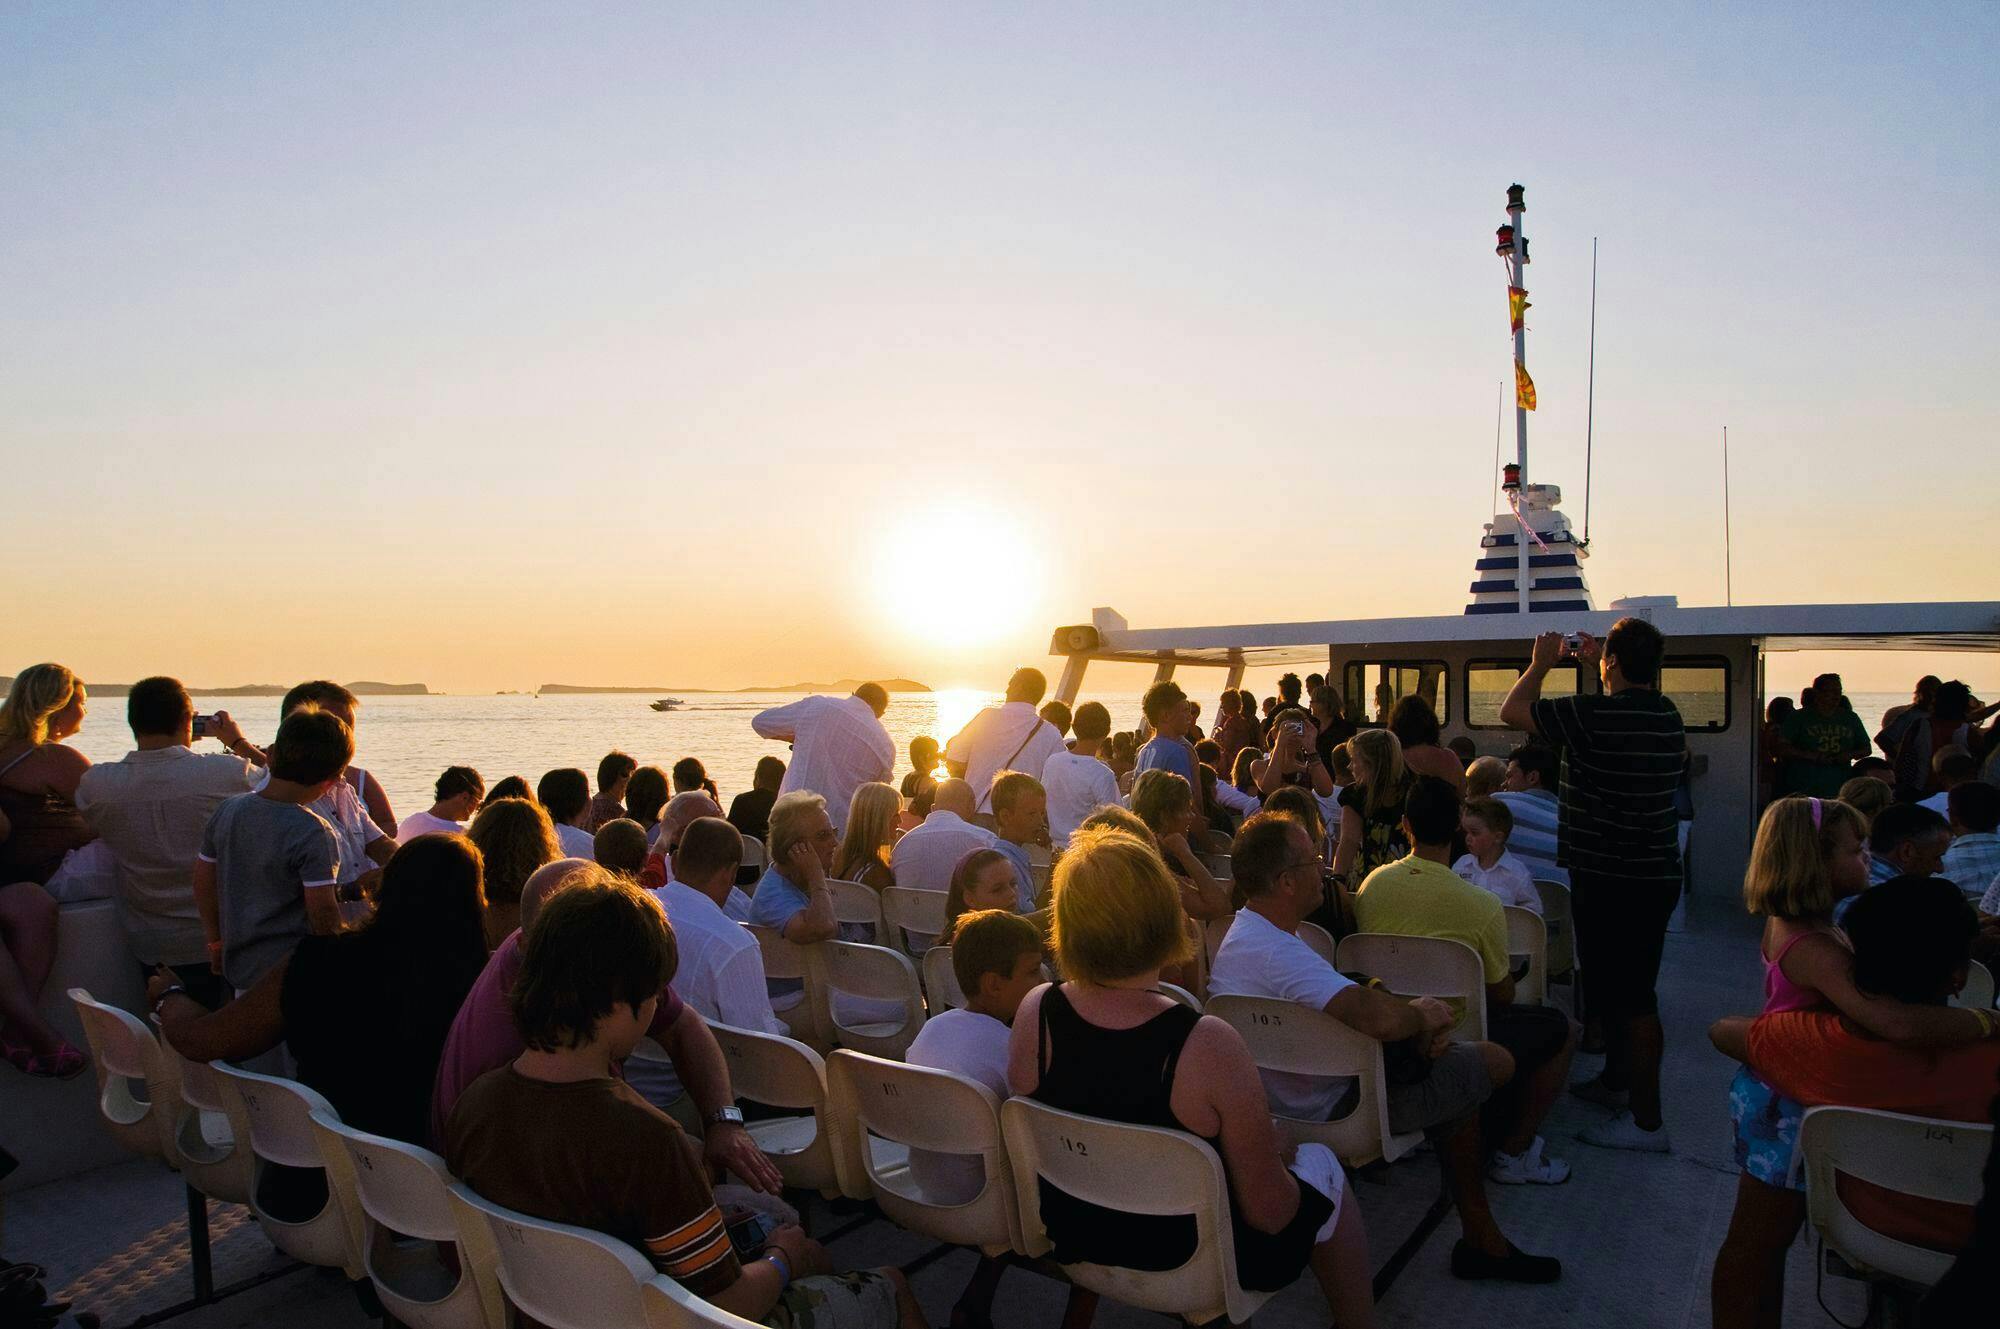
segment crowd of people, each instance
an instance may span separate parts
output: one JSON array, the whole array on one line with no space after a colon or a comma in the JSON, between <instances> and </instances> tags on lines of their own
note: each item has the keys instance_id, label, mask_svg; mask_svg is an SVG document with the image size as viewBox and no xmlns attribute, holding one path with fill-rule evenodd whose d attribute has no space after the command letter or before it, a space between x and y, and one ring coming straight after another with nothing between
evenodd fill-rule
<instances>
[{"instance_id":1,"label":"crowd of people","mask_svg":"<svg viewBox=\"0 0 2000 1329\"><path fill-rule=\"evenodd\" d=\"M790 1220L740 1239L737 1216L759 1206L787 1221L779 1172L747 1132L711 1024L783 1035L806 992L799 978L767 975L752 923L797 944L888 941L835 910L834 882L938 892L962 1006L925 1022L908 1059L1070 1111L1186 1131L1217 1144L1228 1179L1237 1267L1246 1288L1282 1288L1310 1269L1342 1327L1374 1323L1362 1209L1330 1150L1282 1145L1271 1117L1332 1121L1356 1110L1356 1082L1258 1070L1231 1026L1175 1000L1166 982L1305 1005L1384 1045L1390 1129L1428 1137L1463 1225L1449 1268L1462 1279L1549 1283L1561 1262L1519 1249L1492 1213L1490 1186L1559 1186L1573 1171L1540 1131L1565 1089L1605 1110L1577 1138L1602 1148L1664 1153L1658 979L1668 921L1683 889L1684 727L1659 682L1665 642L1647 622L1624 619L1601 641L1543 634L1499 714L1519 735L1504 758L1451 745L1423 695L1386 696L1358 723L1323 677L1286 675L1271 699L1227 689L1205 733L1198 704L1170 679L1146 690L1140 730L1114 733L1104 704L1048 702L1042 673L1025 668L955 736L913 740L900 787L879 684L762 711L753 731L790 747L729 802L693 755L663 770L619 752L527 780L446 767L428 808L396 821L380 783L354 763L357 698L324 680L291 689L272 741L259 747L224 713L203 717L171 677L134 684L125 708L135 750L96 766L63 742L85 723L87 689L59 664L24 670L0 713L0 1050L25 1074L66 1079L88 1064L36 1010L55 953L58 897L111 896L164 1035L189 1058L231 1060L311 1084L356 1128L438 1149L456 1176L501 1205L620 1236L694 1293L747 1318L799 1325L918 1325L923 1315L896 1269L842 1271ZM1961 685L1927 678L1871 742L1829 674L1789 716L1774 706L1765 750L1774 796L1761 819L1743 898L1764 927L1765 1013L1716 1025L1715 1044L1745 1063L1729 1094L1742 1168L1736 1215L1714 1273L1717 1324L1777 1325L1786 1251L1804 1215L1789 1164L1803 1106L1835 1101L1984 1120L2000 1055L1992 1013L1946 1007L1974 954L2000 954L2000 795L1990 778L2000 722ZM1461 1011L1335 968L1311 928L1447 938L1477 955L1485 996L1484 1038L1454 1039ZM1584 1028L1557 1007L1520 1001L1505 909L1543 910L1542 882L1568 887L1600 1074L1569 1082ZM1170 1269L1193 1248L1192 1220L1115 1214L1046 1187L1042 1211L1059 1260ZM912 1175L943 1204L977 1194L977 1159L918 1153ZM987 1324L1003 1263L981 1261L953 1321ZM1597 671L1601 689L1543 698L1546 675L1569 662ZM834 994L842 1024L901 1017L860 996ZM1967 1234L1892 1208L1885 1221L1963 1244Z\"/></svg>"}]
</instances>

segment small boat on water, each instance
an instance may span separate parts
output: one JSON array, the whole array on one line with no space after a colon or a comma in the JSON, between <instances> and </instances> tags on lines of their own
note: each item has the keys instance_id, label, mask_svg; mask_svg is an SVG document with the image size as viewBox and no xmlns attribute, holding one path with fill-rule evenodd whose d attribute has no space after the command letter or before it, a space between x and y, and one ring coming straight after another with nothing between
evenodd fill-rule
<instances>
[{"instance_id":1,"label":"small boat on water","mask_svg":"<svg viewBox=\"0 0 2000 1329\"><path fill-rule=\"evenodd\" d=\"M658 712L669 712L683 708L685 704L681 699L673 698L662 698L651 703L651 710Z\"/></svg>"}]
</instances>

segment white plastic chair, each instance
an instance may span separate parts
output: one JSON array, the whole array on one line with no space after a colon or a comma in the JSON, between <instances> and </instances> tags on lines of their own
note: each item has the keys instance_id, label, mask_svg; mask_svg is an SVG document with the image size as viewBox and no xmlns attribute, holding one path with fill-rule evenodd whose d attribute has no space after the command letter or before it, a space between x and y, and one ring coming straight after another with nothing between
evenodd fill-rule
<instances>
[{"instance_id":1,"label":"white plastic chair","mask_svg":"<svg viewBox=\"0 0 2000 1329\"><path fill-rule=\"evenodd\" d=\"M1575 946L1572 895L1568 885L1551 880L1537 878L1534 883L1543 903L1542 915L1547 935L1548 971L1552 978L1566 978L1573 982L1578 959Z\"/></svg>"},{"instance_id":2,"label":"white plastic chair","mask_svg":"<svg viewBox=\"0 0 2000 1329\"><path fill-rule=\"evenodd\" d=\"M829 879L827 883L834 907L837 922L843 925L862 925L868 927L870 940L876 944L887 944L881 902L877 891L863 883L838 879Z\"/></svg>"},{"instance_id":3,"label":"white plastic chair","mask_svg":"<svg viewBox=\"0 0 2000 1329\"><path fill-rule=\"evenodd\" d=\"M1233 880L1233 859L1226 846L1223 850L1216 852L1198 853L1197 858L1217 880Z\"/></svg>"},{"instance_id":4,"label":"white plastic chair","mask_svg":"<svg viewBox=\"0 0 2000 1329\"><path fill-rule=\"evenodd\" d=\"M1527 963L1526 975L1516 980L1515 1002L1526 1005L1542 1005L1547 1003L1548 973L1548 935L1544 920L1532 911L1519 906L1503 906L1508 936L1507 944L1510 957L1524 957Z\"/></svg>"},{"instance_id":5,"label":"white plastic chair","mask_svg":"<svg viewBox=\"0 0 2000 1329\"><path fill-rule=\"evenodd\" d=\"M891 886L881 891L880 902L887 923L899 935L882 938L885 944L892 944L914 958L920 956L937 943L945 928L947 892L896 886Z\"/></svg>"},{"instance_id":6,"label":"white plastic chair","mask_svg":"<svg viewBox=\"0 0 2000 1329\"><path fill-rule=\"evenodd\" d=\"M213 1200L248 1205L252 1181L252 1160L248 1145L235 1138L226 1110L224 1093L210 1064L190 1061L181 1055L163 1035L158 1040L161 1056L172 1068L180 1087L180 1102L174 1106L174 1144L183 1178L192 1189Z\"/></svg>"},{"instance_id":7,"label":"white plastic chair","mask_svg":"<svg viewBox=\"0 0 2000 1329\"><path fill-rule=\"evenodd\" d=\"M1432 996L1460 1002L1460 1018L1449 1034L1461 1042L1486 1038L1486 1000L1483 965L1478 954L1465 943L1449 939L1363 932L1345 937L1338 945L1339 968L1345 972L1360 972L1380 980L1391 992L1405 997Z\"/></svg>"},{"instance_id":8,"label":"white plastic chair","mask_svg":"<svg viewBox=\"0 0 2000 1329\"><path fill-rule=\"evenodd\" d=\"M1052 853L1050 848L1036 843L1029 843L1023 847L1031 868L1049 868L1052 864Z\"/></svg>"},{"instance_id":9,"label":"white plastic chair","mask_svg":"<svg viewBox=\"0 0 2000 1329\"><path fill-rule=\"evenodd\" d=\"M1129 1305L1179 1316L1196 1325L1221 1318L1243 1325L1272 1294L1242 1289L1236 1272L1227 1183L1220 1158L1209 1144L1187 1133L1106 1121L1054 1109L1031 1099L1015 1097L1001 1104L1001 1121L1017 1195L1022 1253L1036 1259L1053 1250L1040 1211L1040 1182L1044 1179L1074 1198L1122 1213L1194 1216L1198 1245L1189 1260L1176 1269L1156 1272L1085 1263L1062 1266L1073 1283Z\"/></svg>"},{"instance_id":10,"label":"white plastic chair","mask_svg":"<svg viewBox=\"0 0 2000 1329\"><path fill-rule=\"evenodd\" d=\"M799 980L803 985L803 993L795 1004L774 1010L794 1038L823 1052L833 1045L832 1027L827 1017L824 993L820 989L820 973L814 948L800 946L787 940L778 929L759 924L743 923L743 927L758 941L766 979Z\"/></svg>"},{"instance_id":11,"label":"white plastic chair","mask_svg":"<svg viewBox=\"0 0 2000 1329\"><path fill-rule=\"evenodd\" d=\"M821 981L820 989L827 1003L826 1020L831 1025L834 1042L844 1048L901 1060L925 1021L924 993L917 969L908 957L885 947L833 940L817 944ZM841 1020L841 996L856 997L879 1003L898 1003L902 1009L901 1021L884 1021L848 1025Z\"/></svg>"},{"instance_id":12,"label":"white plastic chair","mask_svg":"<svg viewBox=\"0 0 2000 1329\"><path fill-rule=\"evenodd\" d=\"M854 1171L827 1087L824 1062L816 1052L798 1041L713 1022L709 1024L728 1065L732 1087L740 1098L763 1106L808 1114L752 1121L747 1124L749 1133L782 1174L786 1187L819 1192L828 1199L843 1193L843 1182Z\"/></svg>"},{"instance_id":13,"label":"white plastic chair","mask_svg":"<svg viewBox=\"0 0 2000 1329\"><path fill-rule=\"evenodd\" d=\"M271 1165L325 1172L325 1165L310 1118L315 1111L337 1121L339 1116L324 1097L303 1084L243 1070L220 1060L212 1063L236 1140L248 1142L253 1157L250 1207L272 1244L295 1259L315 1266L342 1269L351 1280L363 1274L358 1252L351 1246L348 1227L329 1177L327 1199L318 1212L301 1220L275 1215L266 1208L265 1179Z\"/></svg>"},{"instance_id":14,"label":"white plastic chair","mask_svg":"<svg viewBox=\"0 0 2000 1329\"><path fill-rule=\"evenodd\" d=\"M458 1229L446 1192L453 1181L441 1158L422 1148L354 1130L327 1113L314 1111L310 1118L329 1180L347 1224L349 1238L384 1307L395 1320L414 1329L507 1329L502 1305L484 1301L467 1253L460 1251L456 1274L439 1258L437 1243L457 1243Z\"/></svg>"},{"instance_id":15,"label":"white plastic chair","mask_svg":"<svg viewBox=\"0 0 2000 1329\"><path fill-rule=\"evenodd\" d=\"M180 1087L152 1032L131 1013L96 1001L87 990L77 986L67 993L83 1026L99 1088L98 1108L106 1129L130 1152L179 1166L173 1137L176 1124L170 1105L180 1101ZM144 1084L147 1098L139 1099L131 1089L133 1080Z\"/></svg>"},{"instance_id":16,"label":"white plastic chair","mask_svg":"<svg viewBox=\"0 0 2000 1329\"><path fill-rule=\"evenodd\" d=\"M1995 981L1992 973L1981 961L1969 961L1966 984L1952 1000L1952 1004L1968 1008L1991 1009L1995 1004Z\"/></svg>"},{"instance_id":17,"label":"white plastic chair","mask_svg":"<svg viewBox=\"0 0 2000 1329\"><path fill-rule=\"evenodd\" d=\"M1331 966L1337 967L1337 947L1332 934L1318 924L1301 920L1296 934L1302 940Z\"/></svg>"},{"instance_id":18,"label":"white plastic chair","mask_svg":"<svg viewBox=\"0 0 2000 1329\"><path fill-rule=\"evenodd\" d=\"M761 873L765 870L768 864L768 855L763 841L754 836L744 835L742 839L743 845L741 866L754 869Z\"/></svg>"},{"instance_id":19,"label":"white plastic chair","mask_svg":"<svg viewBox=\"0 0 2000 1329\"><path fill-rule=\"evenodd\" d=\"M966 1003L966 995L958 981L952 961L952 948L948 945L932 947L924 954L921 973L923 985L933 1018L945 1009L962 1008Z\"/></svg>"},{"instance_id":20,"label":"white plastic chair","mask_svg":"<svg viewBox=\"0 0 2000 1329\"><path fill-rule=\"evenodd\" d=\"M1927 1287L1935 1284L1953 1264L1955 1255L1904 1242L1868 1227L1848 1209L1837 1190L1836 1176L1847 1176L1908 1196L1971 1206L1981 1201L1982 1171L1993 1142L1994 1128L1985 1124L1953 1122L1874 1110L1844 1107L1816 1107L1806 1111L1797 1141L1806 1176L1809 1219L1826 1244L1863 1275L1888 1278Z\"/></svg>"},{"instance_id":21,"label":"white plastic chair","mask_svg":"<svg viewBox=\"0 0 2000 1329\"><path fill-rule=\"evenodd\" d=\"M1048 908L1052 898L1052 864L1045 863L1030 863L1030 874L1033 899L1037 909Z\"/></svg>"},{"instance_id":22,"label":"white plastic chair","mask_svg":"<svg viewBox=\"0 0 2000 1329\"><path fill-rule=\"evenodd\" d=\"M1191 991L1175 984L1161 981L1156 990L1181 1004L1199 1012L1202 1008L1202 1004Z\"/></svg>"},{"instance_id":23,"label":"white plastic chair","mask_svg":"<svg viewBox=\"0 0 2000 1329\"><path fill-rule=\"evenodd\" d=\"M497 1262L497 1278L508 1302L548 1329L759 1329L757 1325L697 1298L657 1271L637 1249L602 1233L529 1217L496 1205L459 1183L448 1191L461 1232L478 1229ZM479 1244L476 1238L461 1238L466 1246Z\"/></svg>"},{"instance_id":24,"label":"white plastic chair","mask_svg":"<svg viewBox=\"0 0 2000 1329\"><path fill-rule=\"evenodd\" d=\"M999 1101L988 1087L953 1072L912 1066L845 1050L835 1052L827 1062L829 1087L852 1136L861 1170L852 1181L874 1199L886 1217L901 1228L997 1257L1019 1242L1018 1215L999 1117ZM908 1155L913 1150L978 1157L985 1181L979 1194L957 1203L940 1203L926 1196L912 1173Z\"/></svg>"}]
</instances>

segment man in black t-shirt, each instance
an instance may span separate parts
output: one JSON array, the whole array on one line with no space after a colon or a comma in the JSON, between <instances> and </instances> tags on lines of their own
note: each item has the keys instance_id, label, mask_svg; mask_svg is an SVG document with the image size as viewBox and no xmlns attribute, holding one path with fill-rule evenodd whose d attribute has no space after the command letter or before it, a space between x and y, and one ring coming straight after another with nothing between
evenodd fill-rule
<instances>
[{"instance_id":1,"label":"man in black t-shirt","mask_svg":"<svg viewBox=\"0 0 2000 1329\"><path fill-rule=\"evenodd\" d=\"M1685 731L1678 709L1658 688L1665 638L1646 621L1628 617L1616 623L1602 645L1584 633L1573 652L1560 632L1537 637L1530 665L1502 703L1502 720L1562 750L1558 859L1570 872L1576 935L1589 1002L1603 1019L1607 1057L1602 1076L1574 1087L1578 1095L1611 1109L1618 1115L1579 1134L1585 1142L1606 1147L1666 1153L1670 1145L1661 1121L1659 1077L1664 1042L1656 989L1667 923L1680 894L1682 876L1675 797L1686 757ZM1603 693L1541 699L1543 678L1565 656L1602 665Z\"/></svg>"}]
</instances>

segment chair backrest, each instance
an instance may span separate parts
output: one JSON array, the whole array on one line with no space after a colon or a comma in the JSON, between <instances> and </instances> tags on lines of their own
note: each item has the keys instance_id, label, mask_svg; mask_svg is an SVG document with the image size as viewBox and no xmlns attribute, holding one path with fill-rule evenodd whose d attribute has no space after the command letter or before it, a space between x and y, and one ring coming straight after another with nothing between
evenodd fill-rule
<instances>
[{"instance_id":1,"label":"chair backrest","mask_svg":"<svg viewBox=\"0 0 2000 1329\"><path fill-rule=\"evenodd\" d=\"M854 1138L861 1173L853 1181L863 1183L885 1215L900 1227L958 1245L972 1246L994 1254L1011 1248L1019 1241L1016 1204L999 1116L999 1099L985 1086L962 1075L842 1050L827 1059L829 1088ZM956 1203L939 1203L925 1197L902 1150L978 1157L986 1184L979 1194ZM876 1150L871 1134L903 1147L897 1151Z\"/></svg>"},{"instance_id":2,"label":"chair backrest","mask_svg":"<svg viewBox=\"0 0 2000 1329\"><path fill-rule=\"evenodd\" d=\"M322 1095L300 1083L244 1070L222 1061L211 1062L238 1148L246 1143L252 1156L249 1206L273 1244L294 1258L316 1266L342 1268L351 1279L363 1275L362 1255L340 1198L338 1175L327 1174L328 1202L310 1218L272 1213L260 1197L265 1168L273 1164L328 1173L312 1117L315 1111L336 1122L339 1115Z\"/></svg>"},{"instance_id":3,"label":"chair backrest","mask_svg":"<svg viewBox=\"0 0 2000 1329\"><path fill-rule=\"evenodd\" d=\"M1001 1121L1017 1195L1023 1254L1039 1258L1053 1249L1040 1210L1040 1183L1044 1179L1070 1196L1117 1212L1144 1215L1193 1215L1198 1241L1193 1257L1176 1269L1158 1272L1085 1264L1067 1270L1075 1283L1122 1302L1202 1323L1225 1316L1234 1323L1246 1323L1264 1298L1244 1291L1237 1281L1226 1182L1220 1158L1207 1143L1187 1133L1107 1121L1057 1110L1028 1098L1015 1097L1001 1105Z\"/></svg>"},{"instance_id":4,"label":"chair backrest","mask_svg":"<svg viewBox=\"0 0 2000 1329\"><path fill-rule=\"evenodd\" d=\"M1503 906L1508 936L1508 950L1511 957L1525 958L1528 972L1516 980L1516 1002L1523 1004L1545 1005L1547 998L1548 974L1548 935L1544 920L1532 911L1518 906Z\"/></svg>"},{"instance_id":5,"label":"chair backrest","mask_svg":"<svg viewBox=\"0 0 2000 1329\"><path fill-rule=\"evenodd\" d=\"M186 1060L163 1035L158 1041L161 1056L171 1069L180 1086L179 1100L172 1108L174 1143L184 1181L209 1198L235 1203L247 1203L252 1179L252 1162L248 1143L237 1139L229 1122L226 1096L210 1064Z\"/></svg>"},{"instance_id":6,"label":"chair backrest","mask_svg":"<svg viewBox=\"0 0 2000 1329\"><path fill-rule=\"evenodd\" d=\"M711 1022L709 1026L727 1062L733 1089L740 1099L791 1112L809 1112L815 1128L811 1137L789 1132L781 1141L770 1137L765 1122L752 1122L752 1132L791 1187L837 1194L853 1167L834 1125L834 1111L828 1094L824 1062L817 1052L795 1040Z\"/></svg>"},{"instance_id":7,"label":"chair backrest","mask_svg":"<svg viewBox=\"0 0 2000 1329\"><path fill-rule=\"evenodd\" d=\"M83 1027L99 1089L98 1108L106 1128L126 1149L179 1166L175 1134L179 1122L172 1106L180 1101L180 1087L152 1032L130 1012L96 1001L85 988L75 987L67 992ZM144 1082L147 1096L143 1101L132 1093L132 1080Z\"/></svg>"},{"instance_id":8,"label":"chair backrest","mask_svg":"<svg viewBox=\"0 0 2000 1329\"><path fill-rule=\"evenodd\" d=\"M844 925L851 924L864 925L871 929L869 935L879 943L887 944L884 932L884 922L880 897L874 889L860 882L830 878L827 883L834 907L837 922Z\"/></svg>"},{"instance_id":9,"label":"chair backrest","mask_svg":"<svg viewBox=\"0 0 2000 1329\"><path fill-rule=\"evenodd\" d=\"M1023 847L1031 868L1049 868L1052 864L1052 856L1051 851L1048 847L1034 843L1029 843Z\"/></svg>"},{"instance_id":10,"label":"chair backrest","mask_svg":"<svg viewBox=\"0 0 2000 1329\"><path fill-rule=\"evenodd\" d=\"M1359 1085L1356 1106L1347 1116L1331 1122L1307 1122L1276 1116L1281 1131L1295 1143L1325 1143L1351 1168L1382 1159L1394 1160L1415 1143L1394 1138L1389 1122L1382 1044L1321 1011L1280 999L1218 994L1210 1000L1206 1011L1236 1028L1259 1070L1328 1078L1354 1077Z\"/></svg>"},{"instance_id":11,"label":"chair backrest","mask_svg":"<svg viewBox=\"0 0 2000 1329\"><path fill-rule=\"evenodd\" d=\"M931 947L924 955L921 972L924 990L933 1016L947 1009L962 1008L966 1003L966 995L958 981L952 962L952 948L948 945Z\"/></svg>"},{"instance_id":12,"label":"chair backrest","mask_svg":"<svg viewBox=\"0 0 2000 1329\"><path fill-rule=\"evenodd\" d=\"M1392 992L1404 996L1432 996L1460 1002L1460 1019L1449 1033L1458 1040L1483 1040L1486 1035L1486 1007L1483 965L1477 953L1465 943L1448 939L1362 932L1343 938L1338 946L1339 969L1348 972L1361 972L1381 980Z\"/></svg>"},{"instance_id":13,"label":"chair backrest","mask_svg":"<svg viewBox=\"0 0 2000 1329\"><path fill-rule=\"evenodd\" d=\"M1835 1176L1844 1175L1905 1195L1969 1206L1979 1203L1983 1187L1982 1169L1994 1140L1991 1125L1955 1122L1849 1107L1817 1107L1806 1111L1797 1143L1805 1166L1809 1218L1824 1240L1850 1263L1864 1270L1927 1286L1935 1284L1952 1265L1955 1255L1901 1241L1866 1225L1849 1210L1838 1193Z\"/></svg>"},{"instance_id":14,"label":"chair backrest","mask_svg":"<svg viewBox=\"0 0 2000 1329\"><path fill-rule=\"evenodd\" d=\"M880 893L880 902L886 921L899 935L893 938L883 938L884 944L894 944L908 954L918 957L935 944L945 929L947 892L891 885Z\"/></svg>"},{"instance_id":15,"label":"chair backrest","mask_svg":"<svg viewBox=\"0 0 2000 1329\"><path fill-rule=\"evenodd\" d=\"M1572 975L1578 958L1575 947L1572 898L1570 888L1564 883L1546 879L1536 879L1534 883L1543 905L1542 915L1547 932L1547 951L1550 974L1560 976Z\"/></svg>"},{"instance_id":16,"label":"chair backrest","mask_svg":"<svg viewBox=\"0 0 2000 1329\"><path fill-rule=\"evenodd\" d=\"M320 1093L301 1083L243 1070L218 1060L211 1065L219 1077L233 1085L245 1113L251 1150L262 1161L298 1168L322 1169L325 1163L311 1121L312 1112L319 1111L338 1122L338 1113Z\"/></svg>"},{"instance_id":17,"label":"chair backrest","mask_svg":"<svg viewBox=\"0 0 2000 1329\"><path fill-rule=\"evenodd\" d=\"M744 923L743 927L757 940L767 979L798 980L804 984L804 996L798 1003L775 1011L794 1036L818 1048L831 1048L832 1028L828 1019L815 947L800 946L786 939L780 930L767 925Z\"/></svg>"},{"instance_id":18,"label":"chair backrest","mask_svg":"<svg viewBox=\"0 0 2000 1329\"><path fill-rule=\"evenodd\" d=\"M1218 830L1211 828L1206 831L1203 843L1208 854L1228 857L1233 850L1233 838Z\"/></svg>"},{"instance_id":19,"label":"chair backrest","mask_svg":"<svg viewBox=\"0 0 2000 1329\"><path fill-rule=\"evenodd\" d=\"M642 1291L656 1276L649 1261L628 1244L591 1230L528 1217L487 1201L460 1183L448 1192L462 1228L483 1226L498 1265L498 1280L508 1300L523 1313L551 1329L658 1329L667 1322L651 1313Z\"/></svg>"},{"instance_id":20,"label":"chair backrest","mask_svg":"<svg viewBox=\"0 0 2000 1329\"><path fill-rule=\"evenodd\" d=\"M748 867L762 871L768 866L768 855L763 841L757 837L745 835L741 837L743 843L741 866Z\"/></svg>"},{"instance_id":21,"label":"chair backrest","mask_svg":"<svg viewBox=\"0 0 2000 1329\"><path fill-rule=\"evenodd\" d=\"M1318 924L1302 920L1297 930L1298 937L1307 943L1310 948L1330 965L1337 967L1337 947L1332 934Z\"/></svg>"},{"instance_id":22,"label":"chair backrest","mask_svg":"<svg viewBox=\"0 0 2000 1329\"><path fill-rule=\"evenodd\" d=\"M1211 874L1219 880L1233 880L1233 859L1229 851L1230 846L1226 841L1220 849L1197 854L1197 858Z\"/></svg>"},{"instance_id":23,"label":"chair backrest","mask_svg":"<svg viewBox=\"0 0 2000 1329\"><path fill-rule=\"evenodd\" d=\"M1188 990L1173 983L1161 981L1156 990L1181 1004L1197 1011L1202 1011L1202 1003Z\"/></svg>"},{"instance_id":24,"label":"chair backrest","mask_svg":"<svg viewBox=\"0 0 2000 1329\"><path fill-rule=\"evenodd\" d=\"M1030 873L1033 899L1037 910L1048 908L1052 898L1052 863L1030 863Z\"/></svg>"},{"instance_id":25,"label":"chair backrest","mask_svg":"<svg viewBox=\"0 0 2000 1329\"><path fill-rule=\"evenodd\" d=\"M1185 917L1184 922L1191 954L1189 967L1187 989L1194 994L1197 1006L1206 999L1207 993L1211 953L1208 945L1205 922Z\"/></svg>"},{"instance_id":26,"label":"chair backrest","mask_svg":"<svg viewBox=\"0 0 2000 1329\"><path fill-rule=\"evenodd\" d=\"M916 967L907 956L885 947L833 940L817 944L824 989L835 1043L854 1050L901 1059L925 1021L924 991ZM898 1003L902 1009L901 1023L846 1024L841 1021L839 994L862 998L877 1003Z\"/></svg>"},{"instance_id":27,"label":"chair backrest","mask_svg":"<svg viewBox=\"0 0 2000 1329\"><path fill-rule=\"evenodd\" d=\"M1965 1007L1983 1009L1993 1008L1995 1004L1995 981L1992 972L1981 962L1974 960L1969 962L1966 983L1953 1000L1954 1004Z\"/></svg>"}]
</instances>

